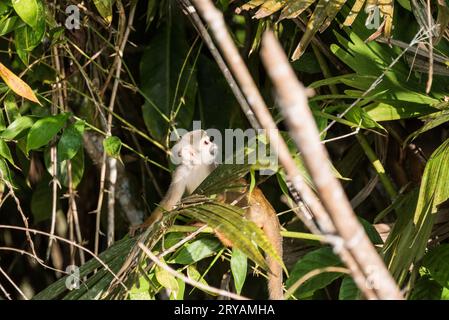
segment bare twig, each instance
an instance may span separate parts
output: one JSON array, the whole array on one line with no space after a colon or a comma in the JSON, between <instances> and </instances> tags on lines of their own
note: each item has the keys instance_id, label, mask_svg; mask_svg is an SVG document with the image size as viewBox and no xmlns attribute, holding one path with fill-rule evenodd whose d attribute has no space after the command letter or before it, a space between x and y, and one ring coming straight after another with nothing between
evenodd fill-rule
<instances>
[{"instance_id":1,"label":"bare twig","mask_svg":"<svg viewBox=\"0 0 449 320\"><path fill-rule=\"evenodd\" d=\"M307 168L315 184L319 195L337 230L343 241L340 249L334 245L334 249L337 253L346 247L367 279L371 278L374 268L379 281L374 289L380 299L403 299L400 291L366 234L362 226L355 215L341 185L335 177L329 165L329 158L326 150L319 139L319 132L308 104L305 88L297 79L282 48L272 32L268 31L263 35L261 55L263 62L280 98L280 105L286 121L290 128L290 133L303 156ZM366 283L362 287L358 284L362 291L367 288Z\"/></svg>"},{"instance_id":2,"label":"bare twig","mask_svg":"<svg viewBox=\"0 0 449 320\"><path fill-rule=\"evenodd\" d=\"M173 269L164 263L163 263L153 254L151 252L142 242L139 242L138 245L148 258L154 262L157 266L163 269L175 277L180 279L186 283L187 283L202 290L208 291L219 295L228 297L237 300L248 300L248 298L223 290L215 288L193 280L187 277Z\"/></svg>"},{"instance_id":3,"label":"bare twig","mask_svg":"<svg viewBox=\"0 0 449 320\"><path fill-rule=\"evenodd\" d=\"M53 235L54 240L55 239L76 247L88 253L103 266L120 284L127 292L129 290L128 289L124 283L117 277L116 273L113 272L110 267L99 258L95 253L88 249L74 242L68 240L62 237L55 235ZM20 227L19 226L3 225L0 224L0 228L7 229L19 230L24 231L27 233L32 232L35 234L39 234L44 235L50 237L51 235L50 233L44 232L36 229Z\"/></svg>"},{"instance_id":4,"label":"bare twig","mask_svg":"<svg viewBox=\"0 0 449 320\"><path fill-rule=\"evenodd\" d=\"M57 175L58 174L58 170L57 151L55 142L57 141L53 138L51 142L50 152L51 170L52 179L51 183L52 185L52 215L50 233L52 236L55 232L56 219L58 190L59 183ZM63 100L60 81L59 76L61 68L60 64L59 55L59 50L57 45L52 47L53 55L52 53L53 64L57 72L56 79L57 84L54 84L55 90L52 95L52 100L51 111L52 115L56 115L58 111L57 105L59 101L59 105L63 106ZM50 237L47 249L46 260L50 257L53 238L54 237Z\"/></svg>"},{"instance_id":5,"label":"bare twig","mask_svg":"<svg viewBox=\"0 0 449 320\"><path fill-rule=\"evenodd\" d=\"M127 26L125 25L126 17L125 10L121 1L117 1L117 6L119 10L119 28L118 35L119 33L118 42L120 43L117 49L115 59L113 64L115 71L115 77L111 94L108 110L107 126L106 131L107 137L111 136L113 114L122 68L123 52L127 43L134 19L137 3L138 2L133 2L129 13ZM115 216L115 187L117 180L117 159L108 156L109 177L108 175L108 221L107 242L108 248L114 241L114 232L115 228L114 224Z\"/></svg>"},{"instance_id":6,"label":"bare twig","mask_svg":"<svg viewBox=\"0 0 449 320\"><path fill-rule=\"evenodd\" d=\"M23 298L25 300L30 300L27 297L19 287L8 275L0 266L0 272L11 284Z\"/></svg>"},{"instance_id":7,"label":"bare twig","mask_svg":"<svg viewBox=\"0 0 449 320\"><path fill-rule=\"evenodd\" d=\"M0 289L8 300L12 300L11 296L10 295L2 285L0 283Z\"/></svg>"}]
</instances>

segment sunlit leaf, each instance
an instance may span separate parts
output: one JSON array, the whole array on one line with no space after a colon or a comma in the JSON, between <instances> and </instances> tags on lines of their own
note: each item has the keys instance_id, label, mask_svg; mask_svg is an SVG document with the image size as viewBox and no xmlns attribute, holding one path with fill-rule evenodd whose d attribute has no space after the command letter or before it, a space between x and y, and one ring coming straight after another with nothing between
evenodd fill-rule
<instances>
[{"instance_id":1,"label":"sunlit leaf","mask_svg":"<svg viewBox=\"0 0 449 320\"><path fill-rule=\"evenodd\" d=\"M232 250L231 263L230 261L232 274L234 279L234 283L236 290L237 293L240 294L246 279L247 271L247 257L239 250L235 248Z\"/></svg>"},{"instance_id":2,"label":"sunlit leaf","mask_svg":"<svg viewBox=\"0 0 449 320\"><path fill-rule=\"evenodd\" d=\"M112 7L115 0L95 0L93 1L97 9L100 14L107 22L109 25L112 21Z\"/></svg>"},{"instance_id":3,"label":"sunlit leaf","mask_svg":"<svg viewBox=\"0 0 449 320\"><path fill-rule=\"evenodd\" d=\"M37 28L44 15L43 3L39 0L11 0L14 9L20 18L32 28Z\"/></svg>"},{"instance_id":4,"label":"sunlit leaf","mask_svg":"<svg viewBox=\"0 0 449 320\"><path fill-rule=\"evenodd\" d=\"M168 263L190 264L201 260L207 257L213 255L217 251L221 244L215 239L207 238L202 238L188 244L179 251L177 255L169 260Z\"/></svg>"},{"instance_id":5,"label":"sunlit leaf","mask_svg":"<svg viewBox=\"0 0 449 320\"><path fill-rule=\"evenodd\" d=\"M164 269L159 267L156 267L156 271L155 273L157 281L164 287L172 291L177 291L179 288L178 283L175 277L170 273Z\"/></svg>"},{"instance_id":6,"label":"sunlit leaf","mask_svg":"<svg viewBox=\"0 0 449 320\"><path fill-rule=\"evenodd\" d=\"M121 141L118 137L114 136L110 136L103 140L103 146L108 156L115 158L119 158L122 145Z\"/></svg>"},{"instance_id":7,"label":"sunlit leaf","mask_svg":"<svg viewBox=\"0 0 449 320\"><path fill-rule=\"evenodd\" d=\"M21 96L33 102L40 104L32 89L22 80L1 63L0 64L0 76L10 89L20 96Z\"/></svg>"},{"instance_id":8,"label":"sunlit leaf","mask_svg":"<svg viewBox=\"0 0 449 320\"><path fill-rule=\"evenodd\" d=\"M15 138L25 130L32 127L34 123L34 119L28 116L24 116L18 118L9 125L0 135L0 137L6 140L11 140Z\"/></svg>"}]
</instances>

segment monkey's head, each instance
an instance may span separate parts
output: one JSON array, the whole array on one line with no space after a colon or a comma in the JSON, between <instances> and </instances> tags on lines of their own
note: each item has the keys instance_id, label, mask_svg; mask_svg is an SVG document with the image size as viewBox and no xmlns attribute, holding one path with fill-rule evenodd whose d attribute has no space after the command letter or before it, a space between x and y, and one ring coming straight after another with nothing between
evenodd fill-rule
<instances>
[{"instance_id":1,"label":"monkey's head","mask_svg":"<svg viewBox=\"0 0 449 320\"><path fill-rule=\"evenodd\" d=\"M204 130L195 130L189 132L182 136L180 140L175 144L171 151L172 153L172 160L174 164L178 165L182 164L191 167L205 165L212 165L215 161L218 147L217 146Z\"/></svg>"}]
</instances>

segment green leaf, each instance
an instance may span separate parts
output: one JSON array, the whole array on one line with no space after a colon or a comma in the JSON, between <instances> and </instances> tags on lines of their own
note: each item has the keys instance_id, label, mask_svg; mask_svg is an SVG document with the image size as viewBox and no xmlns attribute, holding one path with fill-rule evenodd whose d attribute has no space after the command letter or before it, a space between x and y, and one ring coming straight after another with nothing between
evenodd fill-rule
<instances>
[{"instance_id":1,"label":"green leaf","mask_svg":"<svg viewBox=\"0 0 449 320\"><path fill-rule=\"evenodd\" d=\"M25 130L33 126L34 122L34 119L28 116L24 116L18 118L11 123L0 135L1 138L7 140L12 140L17 137Z\"/></svg>"},{"instance_id":2,"label":"green leaf","mask_svg":"<svg viewBox=\"0 0 449 320\"><path fill-rule=\"evenodd\" d=\"M412 118L426 115L433 112L438 110L426 105L407 103L406 105L404 102L402 107L398 106L394 106L390 104L384 103L373 103L363 108L371 118L375 121L387 121L403 119Z\"/></svg>"},{"instance_id":3,"label":"green leaf","mask_svg":"<svg viewBox=\"0 0 449 320\"><path fill-rule=\"evenodd\" d=\"M28 25L33 28L37 28L40 22L45 16L43 5L40 0L12 0L12 4L14 9L20 18Z\"/></svg>"},{"instance_id":4,"label":"green leaf","mask_svg":"<svg viewBox=\"0 0 449 320\"><path fill-rule=\"evenodd\" d=\"M311 74L316 74L321 72L321 69L319 64L314 54L310 52L306 52L297 60L293 62L292 61L292 66L295 70L306 73Z\"/></svg>"},{"instance_id":5,"label":"green leaf","mask_svg":"<svg viewBox=\"0 0 449 320\"><path fill-rule=\"evenodd\" d=\"M165 269L158 267L156 267L156 271L155 273L157 281L164 287L169 290L172 291L178 291L179 287L176 278L167 271Z\"/></svg>"},{"instance_id":6,"label":"green leaf","mask_svg":"<svg viewBox=\"0 0 449 320\"><path fill-rule=\"evenodd\" d=\"M108 23L109 25L112 21L112 7L115 0L94 0L94 3L97 9L100 14Z\"/></svg>"},{"instance_id":7,"label":"green leaf","mask_svg":"<svg viewBox=\"0 0 449 320\"><path fill-rule=\"evenodd\" d=\"M24 25L20 27L15 29L15 33L14 34L16 50L18 55L24 64L28 66L29 60L29 56L32 51L39 45L45 33L45 23L43 29L34 29L27 25Z\"/></svg>"},{"instance_id":8,"label":"green leaf","mask_svg":"<svg viewBox=\"0 0 449 320\"><path fill-rule=\"evenodd\" d=\"M244 128L245 124L242 113L234 95L217 65L217 63L204 55L201 55L198 64L198 90L199 94L201 113L204 119L204 126L207 128L215 128L223 132L229 128Z\"/></svg>"},{"instance_id":9,"label":"green leaf","mask_svg":"<svg viewBox=\"0 0 449 320\"><path fill-rule=\"evenodd\" d=\"M355 283L351 277L349 276L344 276L340 287L339 296L339 300L358 300L362 298L361 294Z\"/></svg>"},{"instance_id":10,"label":"green leaf","mask_svg":"<svg viewBox=\"0 0 449 320\"><path fill-rule=\"evenodd\" d=\"M182 279L178 278L176 278L176 280L178 284L178 290L170 292L170 300L184 300L185 287L185 283Z\"/></svg>"},{"instance_id":11,"label":"green leaf","mask_svg":"<svg viewBox=\"0 0 449 320\"><path fill-rule=\"evenodd\" d=\"M11 17L5 17L0 20L0 36L6 35L7 34L14 30L17 27L18 23L18 18L17 16L13 16Z\"/></svg>"},{"instance_id":12,"label":"green leaf","mask_svg":"<svg viewBox=\"0 0 449 320\"><path fill-rule=\"evenodd\" d=\"M398 215L398 220L385 244L387 261L391 271L396 278L407 273L410 268L411 264L421 259L425 252L434 224L437 211L439 206L448 200L449 196L449 189L446 184L449 179L449 138L433 152L426 165L420 187L416 208L413 215L410 215L408 210L397 211ZM401 217L400 212L403 211L406 215Z\"/></svg>"},{"instance_id":13,"label":"green leaf","mask_svg":"<svg viewBox=\"0 0 449 320\"><path fill-rule=\"evenodd\" d=\"M234 283L237 294L240 294L246 279L247 271L247 258L239 249L233 248L232 253L230 265L234 280Z\"/></svg>"},{"instance_id":14,"label":"green leaf","mask_svg":"<svg viewBox=\"0 0 449 320\"><path fill-rule=\"evenodd\" d=\"M13 184L11 173L7 164L5 160L0 158L0 176L3 180L4 179L10 183Z\"/></svg>"},{"instance_id":15,"label":"green leaf","mask_svg":"<svg viewBox=\"0 0 449 320\"><path fill-rule=\"evenodd\" d=\"M366 220L362 218L358 217L359 222L360 221L364 228L366 233L373 244L383 244L383 241L379 234L372 224L370 223Z\"/></svg>"},{"instance_id":16,"label":"green leaf","mask_svg":"<svg viewBox=\"0 0 449 320\"><path fill-rule=\"evenodd\" d=\"M150 287L150 285L148 281L146 276L140 276L138 280L138 284L134 284L130 291L130 300L154 300L154 297L152 297L149 291Z\"/></svg>"},{"instance_id":17,"label":"green leaf","mask_svg":"<svg viewBox=\"0 0 449 320\"><path fill-rule=\"evenodd\" d=\"M59 141L58 146L58 158L61 160L68 160L73 158L77 153L82 145L84 128L84 121L78 121L73 124L69 125L64 131Z\"/></svg>"},{"instance_id":18,"label":"green leaf","mask_svg":"<svg viewBox=\"0 0 449 320\"><path fill-rule=\"evenodd\" d=\"M200 283L204 285L208 285L207 281L203 278L199 272L195 267L194 265L189 265L187 268L187 273L188 277L192 280ZM206 290L200 289L202 288L196 288L207 293L210 295L216 296L218 294L210 292Z\"/></svg>"},{"instance_id":19,"label":"green leaf","mask_svg":"<svg viewBox=\"0 0 449 320\"><path fill-rule=\"evenodd\" d=\"M7 160L13 165L15 165L9 148L5 141L0 139L0 156L1 156Z\"/></svg>"},{"instance_id":20,"label":"green leaf","mask_svg":"<svg viewBox=\"0 0 449 320\"><path fill-rule=\"evenodd\" d=\"M115 158L119 158L122 145L122 144L121 140L117 137L113 136L110 136L103 140L103 146L108 156Z\"/></svg>"},{"instance_id":21,"label":"green leaf","mask_svg":"<svg viewBox=\"0 0 449 320\"><path fill-rule=\"evenodd\" d=\"M342 264L338 257L333 253L331 248L325 247L326 248L321 248L308 253L299 260L295 264L286 283L286 287L289 288L299 280L311 271L328 267L340 267ZM336 279L342 276L342 273L338 272L322 272L305 282L295 291L295 296L299 298L304 298L309 297L317 290L325 287L331 283Z\"/></svg>"},{"instance_id":22,"label":"green leaf","mask_svg":"<svg viewBox=\"0 0 449 320\"><path fill-rule=\"evenodd\" d=\"M27 152L37 149L49 143L64 126L69 116L68 112L56 115L45 117L35 122L28 133L27 148Z\"/></svg>"},{"instance_id":23,"label":"green leaf","mask_svg":"<svg viewBox=\"0 0 449 320\"><path fill-rule=\"evenodd\" d=\"M190 243L184 246L176 255L176 256L170 259L168 263L176 263L185 265L193 263L201 260L212 255L217 251L220 246L220 242L215 239L211 238L201 238Z\"/></svg>"},{"instance_id":24,"label":"green leaf","mask_svg":"<svg viewBox=\"0 0 449 320\"><path fill-rule=\"evenodd\" d=\"M6 113L8 121L10 124L14 121L19 117L21 117L21 115L14 96L11 92L10 94L8 94L4 101L4 106Z\"/></svg>"},{"instance_id":25,"label":"green leaf","mask_svg":"<svg viewBox=\"0 0 449 320\"><path fill-rule=\"evenodd\" d=\"M131 239L126 237L116 242L109 248L100 254L98 258L110 267L116 274L123 265L123 263L128 254L135 244L135 239ZM67 288L66 283L68 280L68 276L65 276L53 283L33 297L33 300L47 300L60 298L62 294L66 293L68 289ZM79 275L81 279L88 276L97 268L104 269L96 259L91 259L79 268ZM74 290L71 292L80 292L81 294L86 293L87 289L91 289L87 283L81 283L79 290ZM103 286L107 289L109 287L111 280ZM102 288L96 288L97 291ZM106 274L111 275L108 271Z\"/></svg>"},{"instance_id":26,"label":"green leaf","mask_svg":"<svg viewBox=\"0 0 449 320\"><path fill-rule=\"evenodd\" d=\"M80 148L76 154L71 160L72 174L72 184L73 188L76 188L82 180L84 173L84 149ZM62 184L67 187L69 186L69 179L67 163L70 160L65 160L60 162L59 161L58 177Z\"/></svg>"},{"instance_id":27,"label":"green leaf","mask_svg":"<svg viewBox=\"0 0 449 320\"><path fill-rule=\"evenodd\" d=\"M45 33L46 24L45 21L45 11L44 6L41 0L13 0L13 6L19 17L27 24L15 29L15 44L17 53L22 61L28 66L29 54L41 41Z\"/></svg>"},{"instance_id":28,"label":"green leaf","mask_svg":"<svg viewBox=\"0 0 449 320\"><path fill-rule=\"evenodd\" d=\"M413 288L409 300L440 300L442 293L443 289L440 284L436 281L432 279L427 275L423 275L425 276L419 278L416 282Z\"/></svg>"},{"instance_id":29,"label":"green leaf","mask_svg":"<svg viewBox=\"0 0 449 320\"><path fill-rule=\"evenodd\" d=\"M425 255L422 262L422 266L428 269L428 271L432 278L436 281L443 287L449 288L449 263L448 265L449 257L449 244L442 244L437 247L433 249Z\"/></svg>"},{"instance_id":30,"label":"green leaf","mask_svg":"<svg viewBox=\"0 0 449 320\"><path fill-rule=\"evenodd\" d=\"M446 123L449 121L449 110L444 110L442 111L433 113L421 119L426 121L424 125L420 127L420 128L408 136L404 143L404 144L409 142L410 140L414 140L415 138L421 134L430 130L436 127Z\"/></svg>"},{"instance_id":31,"label":"green leaf","mask_svg":"<svg viewBox=\"0 0 449 320\"><path fill-rule=\"evenodd\" d=\"M244 217L244 210L238 207L203 199L199 203L194 206L179 210L178 212L186 215L195 220L201 221L207 224L221 234L227 239L233 243L233 246L239 249L252 260L266 270L268 268L266 262L258 248L259 247L268 255L272 257L282 265L283 263L272 244L267 238L264 232L253 222ZM190 197L183 199L183 201L189 201ZM202 203L203 200L207 203Z\"/></svg>"},{"instance_id":32,"label":"green leaf","mask_svg":"<svg viewBox=\"0 0 449 320\"><path fill-rule=\"evenodd\" d=\"M57 167L57 176L62 185L68 187L69 185L68 162L71 161L72 175L72 187L76 188L81 181L83 177L84 171L84 149L80 147L75 156L70 160L60 160L58 156ZM45 150L44 155L44 159L47 170L51 174L52 172L51 168L50 149L49 145Z\"/></svg>"}]
</instances>

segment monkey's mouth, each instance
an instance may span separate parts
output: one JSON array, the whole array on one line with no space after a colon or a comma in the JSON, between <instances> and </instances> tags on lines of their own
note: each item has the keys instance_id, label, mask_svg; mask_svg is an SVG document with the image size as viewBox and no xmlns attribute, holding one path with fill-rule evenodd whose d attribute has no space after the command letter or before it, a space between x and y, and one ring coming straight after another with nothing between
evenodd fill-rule
<instances>
[{"instance_id":1,"label":"monkey's mouth","mask_svg":"<svg viewBox=\"0 0 449 320\"><path fill-rule=\"evenodd\" d=\"M210 154L214 156L216 155L218 148L216 144L212 144L209 151L210 151Z\"/></svg>"}]
</instances>

